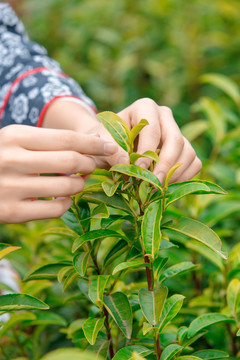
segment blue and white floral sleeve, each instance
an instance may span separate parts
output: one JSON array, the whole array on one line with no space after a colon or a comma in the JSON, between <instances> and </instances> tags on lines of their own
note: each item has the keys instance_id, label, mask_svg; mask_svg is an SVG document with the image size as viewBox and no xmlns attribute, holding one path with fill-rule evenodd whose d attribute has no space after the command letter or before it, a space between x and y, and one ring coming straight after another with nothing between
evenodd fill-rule
<instances>
[{"instance_id":1,"label":"blue and white floral sleeve","mask_svg":"<svg viewBox=\"0 0 240 360\"><path fill-rule=\"evenodd\" d=\"M45 48L37 43L30 41L22 23L13 10L7 3L0 2L0 128L15 123L36 126L40 126L47 107L56 99L63 97L70 97L80 99L91 108L95 109L94 103L85 94L77 82L63 73L59 64L48 56Z\"/></svg>"}]
</instances>

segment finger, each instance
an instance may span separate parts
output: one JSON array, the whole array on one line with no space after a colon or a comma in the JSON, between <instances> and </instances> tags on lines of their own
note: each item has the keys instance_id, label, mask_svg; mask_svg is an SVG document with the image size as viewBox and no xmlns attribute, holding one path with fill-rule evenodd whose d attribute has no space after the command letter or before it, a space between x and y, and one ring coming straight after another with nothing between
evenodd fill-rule
<instances>
[{"instance_id":1,"label":"finger","mask_svg":"<svg viewBox=\"0 0 240 360\"><path fill-rule=\"evenodd\" d=\"M170 180L170 183L176 182L178 178L180 178L183 173L187 171L187 170L191 165L193 161L194 161L196 157L196 153L188 140L184 138L184 146L182 152L180 156L177 160L177 163L181 163L182 165L175 171Z\"/></svg>"},{"instance_id":2,"label":"finger","mask_svg":"<svg viewBox=\"0 0 240 360\"><path fill-rule=\"evenodd\" d=\"M92 157L80 154L78 152L70 151L23 151L18 154L14 158L15 164L15 169L18 169L18 172L31 174L36 173L46 174L51 173L55 173L74 174L78 173L85 174L90 174L95 170L96 166L94 159Z\"/></svg>"},{"instance_id":3,"label":"finger","mask_svg":"<svg viewBox=\"0 0 240 360\"><path fill-rule=\"evenodd\" d=\"M23 179L18 187L18 191L22 199L32 198L37 197L62 197L71 196L76 194L80 192L84 189L84 180L79 176L57 176L59 177L51 176L45 176L41 177L27 177Z\"/></svg>"},{"instance_id":4,"label":"finger","mask_svg":"<svg viewBox=\"0 0 240 360\"><path fill-rule=\"evenodd\" d=\"M161 127L162 136L161 140L162 144L159 157L159 161L156 165L154 170L154 174L158 177L163 184L163 179L165 178L167 173L178 161L181 155L185 142L180 130L175 121L173 117L172 113L170 109L165 107L160 107Z\"/></svg>"},{"instance_id":5,"label":"finger","mask_svg":"<svg viewBox=\"0 0 240 360\"><path fill-rule=\"evenodd\" d=\"M105 156L113 154L117 151L117 148L113 141L105 141L99 137L70 130L55 129L37 128L21 125L13 125L6 130L8 135L8 141L18 144L24 148L29 150L46 151L53 151L70 150L92 155L105 155Z\"/></svg>"},{"instance_id":6,"label":"finger","mask_svg":"<svg viewBox=\"0 0 240 360\"><path fill-rule=\"evenodd\" d=\"M27 200L21 202L16 206L14 219L14 223L19 223L34 220L57 218L63 215L70 207L72 203L72 199L68 197L64 198L60 198L52 200L39 200L35 201Z\"/></svg>"},{"instance_id":7,"label":"finger","mask_svg":"<svg viewBox=\"0 0 240 360\"><path fill-rule=\"evenodd\" d=\"M177 182L181 182L190 180L201 171L202 167L202 163L200 159L197 156L188 168L187 168L185 172L182 173L180 177L176 179Z\"/></svg>"},{"instance_id":8,"label":"finger","mask_svg":"<svg viewBox=\"0 0 240 360\"><path fill-rule=\"evenodd\" d=\"M156 151L159 145L161 136L160 126L159 111L159 107L153 100L149 99L140 99L134 103L129 107L118 114L125 120L126 124L131 118L131 124L128 126L132 127L138 124L140 120L144 119L148 120L149 124L142 129L140 133L138 138L138 142L136 151L141 154L148 150ZM139 158L136 162L136 164L145 168L149 167L151 160L144 158Z\"/></svg>"}]
</instances>

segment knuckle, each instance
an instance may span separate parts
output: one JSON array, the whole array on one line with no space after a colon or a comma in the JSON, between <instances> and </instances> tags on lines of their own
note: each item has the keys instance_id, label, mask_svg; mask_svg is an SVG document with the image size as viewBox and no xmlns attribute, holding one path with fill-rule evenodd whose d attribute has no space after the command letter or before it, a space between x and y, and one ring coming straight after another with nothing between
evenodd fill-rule
<instances>
[{"instance_id":1,"label":"knuckle","mask_svg":"<svg viewBox=\"0 0 240 360\"><path fill-rule=\"evenodd\" d=\"M1 129L1 137L3 137L4 142L8 143L9 142L15 142L18 138L20 131L19 127L22 125L9 125Z\"/></svg>"},{"instance_id":2,"label":"knuckle","mask_svg":"<svg viewBox=\"0 0 240 360\"><path fill-rule=\"evenodd\" d=\"M63 159L63 160L67 166L67 168L69 168L71 173L75 173L78 172L79 168L79 157L78 153L72 151L68 151L70 152L67 152Z\"/></svg>"},{"instance_id":3,"label":"knuckle","mask_svg":"<svg viewBox=\"0 0 240 360\"><path fill-rule=\"evenodd\" d=\"M56 204L55 205L55 213L54 217L58 218L62 216L67 210L71 205L71 199L66 199L61 201L60 201Z\"/></svg>"},{"instance_id":4,"label":"knuckle","mask_svg":"<svg viewBox=\"0 0 240 360\"><path fill-rule=\"evenodd\" d=\"M141 104L145 106L155 106L157 105L153 99L146 97L139 99L134 102L133 105L135 106L139 106L137 105Z\"/></svg>"},{"instance_id":5,"label":"knuckle","mask_svg":"<svg viewBox=\"0 0 240 360\"><path fill-rule=\"evenodd\" d=\"M171 115L173 114L171 108L170 108L166 106L160 106L160 110L163 112L168 114Z\"/></svg>"},{"instance_id":6,"label":"knuckle","mask_svg":"<svg viewBox=\"0 0 240 360\"><path fill-rule=\"evenodd\" d=\"M185 147L184 146L184 142L185 144L183 136L181 134L180 132L180 134L176 134L174 138L174 141L177 146L181 148Z\"/></svg>"}]
</instances>

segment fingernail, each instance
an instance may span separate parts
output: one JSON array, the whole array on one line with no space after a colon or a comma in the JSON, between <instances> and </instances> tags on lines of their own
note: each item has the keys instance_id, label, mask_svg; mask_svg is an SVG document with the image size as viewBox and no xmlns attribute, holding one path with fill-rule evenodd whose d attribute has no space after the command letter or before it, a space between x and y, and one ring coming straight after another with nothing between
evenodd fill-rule
<instances>
[{"instance_id":1,"label":"fingernail","mask_svg":"<svg viewBox=\"0 0 240 360\"><path fill-rule=\"evenodd\" d=\"M119 158L117 162L120 164L122 163L126 163L125 164L129 162L127 157L122 156L122 157Z\"/></svg>"},{"instance_id":2,"label":"fingernail","mask_svg":"<svg viewBox=\"0 0 240 360\"><path fill-rule=\"evenodd\" d=\"M137 165L145 169L148 169L148 167L145 163L141 162Z\"/></svg>"},{"instance_id":3,"label":"fingernail","mask_svg":"<svg viewBox=\"0 0 240 360\"><path fill-rule=\"evenodd\" d=\"M111 155L113 154L118 150L117 145L113 144L115 143L108 142L110 143L105 143L104 146L104 151L106 155Z\"/></svg>"},{"instance_id":4,"label":"fingernail","mask_svg":"<svg viewBox=\"0 0 240 360\"><path fill-rule=\"evenodd\" d=\"M156 175L160 181L163 187L164 183L165 175L163 172L160 172Z\"/></svg>"}]
</instances>

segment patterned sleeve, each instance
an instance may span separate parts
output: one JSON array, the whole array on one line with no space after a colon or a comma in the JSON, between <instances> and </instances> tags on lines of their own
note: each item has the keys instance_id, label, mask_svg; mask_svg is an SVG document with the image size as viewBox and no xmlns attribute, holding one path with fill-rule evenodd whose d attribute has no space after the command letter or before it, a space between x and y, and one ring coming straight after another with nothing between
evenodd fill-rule
<instances>
[{"instance_id":1,"label":"patterned sleeve","mask_svg":"<svg viewBox=\"0 0 240 360\"><path fill-rule=\"evenodd\" d=\"M7 3L0 2L0 128L15 123L36 126L41 126L44 115L49 105L56 99L66 97L78 99L96 112L95 104L87 97L77 82L63 73L59 64L48 56L45 48L37 43L30 41L22 23L13 10Z\"/></svg>"}]
</instances>

